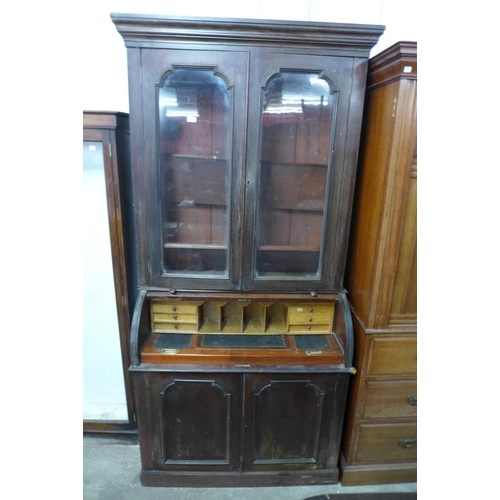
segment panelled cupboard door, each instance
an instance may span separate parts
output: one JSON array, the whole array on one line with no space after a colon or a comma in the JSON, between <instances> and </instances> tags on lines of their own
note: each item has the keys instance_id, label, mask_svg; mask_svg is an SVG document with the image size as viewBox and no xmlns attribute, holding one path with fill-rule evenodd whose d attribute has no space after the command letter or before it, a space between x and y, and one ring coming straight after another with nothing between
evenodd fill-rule
<instances>
[{"instance_id":1,"label":"panelled cupboard door","mask_svg":"<svg viewBox=\"0 0 500 500\"><path fill-rule=\"evenodd\" d=\"M240 460L241 438L241 414L242 402L241 375L225 373L209 374L182 374L158 374L151 378L150 388L152 451L153 465L156 470L185 471L227 472L241 470Z\"/></svg>"},{"instance_id":2,"label":"panelled cupboard door","mask_svg":"<svg viewBox=\"0 0 500 500\"><path fill-rule=\"evenodd\" d=\"M152 286L198 289L239 289L241 281L241 219L243 199L242 183L247 82L247 53L216 50L166 50L144 49L142 53L142 92L144 116L144 170L146 177L144 198L147 202L147 212L141 214L149 229L147 245L149 252L150 281Z\"/></svg>"},{"instance_id":3,"label":"panelled cupboard door","mask_svg":"<svg viewBox=\"0 0 500 500\"><path fill-rule=\"evenodd\" d=\"M332 397L329 389L333 384L328 385L328 374L293 375L263 374L247 374L245 378L245 427L243 465L245 471L274 470L320 469L331 467L328 456L336 456L330 447L330 430L332 419Z\"/></svg>"},{"instance_id":4,"label":"panelled cupboard door","mask_svg":"<svg viewBox=\"0 0 500 500\"><path fill-rule=\"evenodd\" d=\"M346 244L338 215L349 216L345 211L339 210L349 188L345 183L349 177L344 170L354 169L355 165L346 161L347 132L355 59L338 57L322 57L309 54L284 54L262 51L258 57L252 58L250 67L249 120L247 157L245 245L244 289L251 290L289 289L321 290L341 287L340 283L333 283L339 265L343 275L342 245L336 247L343 239ZM353 105L350 113L362 112Z\"/></svg>"}]
</instances>

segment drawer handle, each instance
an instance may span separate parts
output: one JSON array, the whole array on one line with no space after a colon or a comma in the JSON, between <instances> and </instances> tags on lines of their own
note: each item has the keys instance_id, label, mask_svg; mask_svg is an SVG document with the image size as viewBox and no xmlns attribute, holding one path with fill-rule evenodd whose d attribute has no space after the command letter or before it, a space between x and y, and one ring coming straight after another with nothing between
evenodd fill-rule
<instances>
[{"instance_id":1,"label":"drawer handle","mask_svg":"<svg viewBox=\"0 0 500 500\"><path fill-rule=\"evenodd\" d=\"M403 448L409 448L416 447L417 445L417 439L401 439L403 438L399 439L399 446Z\"/></svg>"},{"instance_id":2,"label":"drawer handle","mask_svg":"<svg viewBox=\"0 0 500 500\"><path fill-rule=\"evenodd\" d=\"M408 398L407 398L409 403L413 405L417 405L417 398L413 396L408 396Z\"/></svg>"}]
</instances>

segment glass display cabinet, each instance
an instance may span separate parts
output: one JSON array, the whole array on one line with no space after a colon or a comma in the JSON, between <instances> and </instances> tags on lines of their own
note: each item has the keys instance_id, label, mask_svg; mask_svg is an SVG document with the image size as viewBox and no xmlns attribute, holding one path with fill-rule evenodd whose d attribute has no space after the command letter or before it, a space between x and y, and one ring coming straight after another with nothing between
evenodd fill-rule
<instances>
[{"instance_id":1,"label":"glass display cabinet","mask_svg":"<svg viewBox=\"0 0 500 500\"><path fill-rule=\"evenodd\" d=\"M338 453L353 352L352 322L343 283L368 57L384 28L380 26L231 19L164 18L144 15L111 14L112 19L125 42L128 51L133 195L134 200L137 295L131 329L131 372L136 400L142 464L141 481L146 486L200 486L338 483Z\"/></svg>"},{"instance_id":2,"label":"glass display cabinet","mask_svg":"<svg viewBox=\"0 0 500 500\"><path fill-rule=\"evenodd\" d=\"M124 178L130 170L129 129L128 114L106 111L83 111L83 218L82 230L84 243L83 253L83 432L135 433L135 413L129 369L130 361L129 343L130 331L130 312L134 302L134 292L128 286L127 273L131 271L130 256L125 244L128 239L128 194L124 187L131 184Z\"/></svg>"}]
</instances>

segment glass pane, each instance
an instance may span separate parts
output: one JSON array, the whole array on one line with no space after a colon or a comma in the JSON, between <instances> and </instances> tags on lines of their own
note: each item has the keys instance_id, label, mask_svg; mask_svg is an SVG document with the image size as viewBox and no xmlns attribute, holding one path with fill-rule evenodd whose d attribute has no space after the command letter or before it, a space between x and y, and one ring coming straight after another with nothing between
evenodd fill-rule
<instances>
[{"instance_id":1,"label":"glass pane","mask_svg":"<svg viewBox=\"0 0 500 500\"><path fill-rule=\"evenodd\" d=\"M333 94L327 81L312 73L284 72L271 78L264 92L263 101L258 222L257 277L284 277L309 279L319 276L323 233L327 178L331 146L333 106Z\"/></svg>"},{"instance_id":2,"label":"glass pane","mask_svg":"<svg viewBox=\"0 0 500 500\"><path fill-rule=\"evenodd\" d=\"M103 154L103 146L101 142L83 141L83 239L84 245L83 258L83 420L99 420L128 421L128 416L122 362L113 270Z\"/></svg>"},{"instance_id":3,"label":"glass pane","mask_svg":"<svg viewBox=\"0 0 500 500\"><path fill-rule=\"evenodd\" d=\"M197 276L213 275L219 277L228 275L228 248L230 209L229 197L230 175L230 130L229 125L230 93L224 80L209 70L182 69L174 72L167 77L159 93L159 112L162 184L162 219L164 254L164 269L167 274L179 274Z\"/></svg>"}]
</instances>

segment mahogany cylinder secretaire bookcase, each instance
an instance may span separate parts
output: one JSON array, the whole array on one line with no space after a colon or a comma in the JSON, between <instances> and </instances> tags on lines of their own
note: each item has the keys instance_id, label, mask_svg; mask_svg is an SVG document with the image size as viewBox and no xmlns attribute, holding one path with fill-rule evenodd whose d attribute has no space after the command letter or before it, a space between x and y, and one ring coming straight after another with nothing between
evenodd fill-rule
<instances>
[{"instance_id":1,"label":"mahogany cylinder secretaire bookcase","mask_svg":"<svg viewBox=\"0 0 500 500\"><path fill-rule=\"evenodd\" d=\"M146 486L195 486L312 484L339 482L338 458L353 352L352 321L343 283L369 52L385 29L380 26L229 19L171 18L113 13L111 17L126 44L128 54L133 197L135 218L138 294L131 326L132 375L137 413L142 466L141 481Z\"/></svg>"},{"instance_id":2,"label":"mahogany cylinder secretaire bookcase","mask_svg":"<svg viewBox=\"0 0 500 500\"><path fill-rule=\"evenodd\" d=\"M341 457L341 477L343 485L413 482L417 479L417 213L417 44L413 42L399 42L370 59L364 117L346 279L346 286L352 311L356 346L354 361L357 371L351 386Z\"/></svg>"}]
</instances>

